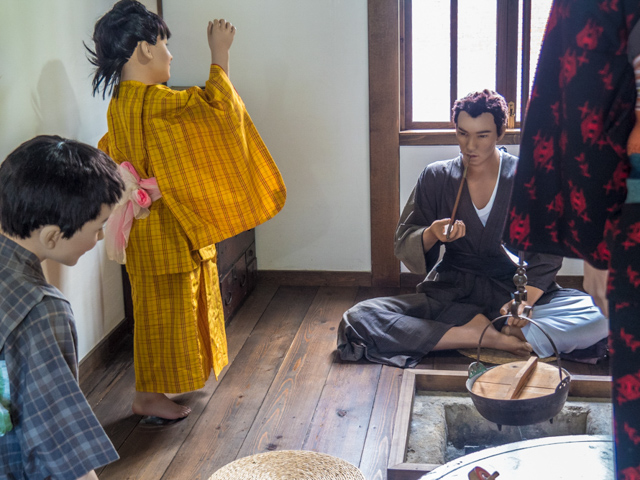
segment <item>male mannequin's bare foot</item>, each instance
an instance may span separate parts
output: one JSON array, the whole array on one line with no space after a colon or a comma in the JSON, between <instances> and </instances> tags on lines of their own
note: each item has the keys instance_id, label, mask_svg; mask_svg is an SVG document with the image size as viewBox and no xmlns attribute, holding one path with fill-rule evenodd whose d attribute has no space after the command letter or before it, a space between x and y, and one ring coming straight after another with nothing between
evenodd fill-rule
<instances>
[{"instance_id":1,"label":"male mannequin's bare foot","mask_svg":"<svg viewBox=\"0 0 640 480\"><path fill-rule=\"evenodd\" d=\"M508 336L513 336L521 340L526 342L526 338L520 327L511 326L507 324L505 324L501 330L501 334L502 333Z\"/></svg>"},{"instance_id":2,"label":"male mannequin's bare foot","mask_svg":"<svg viewBox=\"0 0 640 480\"><path fill-rule=\"evenodd\" d=\"M523 339L518 338L517 336L512 334L506 335L490 327L484 337L482 345L487 347L506 351L519 356L529 356L532 351L531 345ZM511 329L519 329L516 327L511 327Z\"/></svg>"},{"instance_id":3,"label":"male mannequin's bare foot","mask_svg":"<svg viewBox=\"0 0 640 480\"><path fill-rule=\"evenodd\" d=\"M211 52L211 63L219 65L229 74L229 50L233 41L236 31L235 26L223 19L215 19L214 21L210 21L208 25L207 31L209 47Z\"/></svg>"},{"instance_id":4,"label":"male mannequin's bare foot","mask_svg":"<svg viewBox=\"0 0 640 480\"><path fill-rule=\"evenodd\" d=\"M530 355L532 348L530 344L512 335L506 335L498 331L491 325L487 328L489 321L484 315L476 315L473 319L466 324L458 327L454 327L448 330L443 336L433 350L441 350L478 347L480 336L486 327L486 330L482 339L482 346L506 351L519 356L526 356Z\"/></svg>"},{"instance_id":5,"label":"male mannequin's bare foot","mask_svg":"<svg viewBox=\"0 0 640 480\"><path fill-rule=\"evenodd\" d=\"M132 405L132 410L134 414L145 416L153 416L165 419L177 419L187 417L191 411L189 407L177 404L161 393L145 392L137 391Z\"/></svg>"}]
</instances>

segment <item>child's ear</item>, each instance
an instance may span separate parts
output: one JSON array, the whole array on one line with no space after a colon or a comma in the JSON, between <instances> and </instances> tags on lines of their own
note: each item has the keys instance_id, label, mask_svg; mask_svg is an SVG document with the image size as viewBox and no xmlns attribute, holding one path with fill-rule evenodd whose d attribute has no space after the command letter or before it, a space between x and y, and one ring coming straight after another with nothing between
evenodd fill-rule
<instances>
[{"instance_id":1,"label":"child's ear","mask_svg":"<svg viewBox=\"0 0 640 480\"><path fill-rule=\"evenodd\" d=\"M54 249L62 236L62 232L61 232L59 227L55 225L46 225L40 230L39 237L40 242L46 250L50 250Z\"/></svg>"},{"instance_id":2,"label":"child's ear","mask_svg":"<svg viewBox=\"0 0 640 480\"><path fill-rule=\"evenodd\" d=\"M151 49L151 45L149 42L145 41L140 41L136 47L139 53L143 58L147 60L152 60L153 56Z\"/></svg>"}]
</instances>

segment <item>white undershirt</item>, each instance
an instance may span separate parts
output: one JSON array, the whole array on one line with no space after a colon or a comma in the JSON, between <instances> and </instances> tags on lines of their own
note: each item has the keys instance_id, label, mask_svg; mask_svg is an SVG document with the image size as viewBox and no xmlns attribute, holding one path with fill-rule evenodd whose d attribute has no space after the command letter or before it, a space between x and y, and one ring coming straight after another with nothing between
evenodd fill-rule
<instances>
[{"instance_id":1,"label":"white undershirt","mask_svg":"<svg viewBox=\"0 0 640 480\"><path fill-rule=\"evenodd\" d=\"M498 174L495 186L490 199L486 206L482 209L478 209L474 203L474 207L479 218L485 227L492 208L494 203L500 179L501 166L502 162L502 155L500 152L499 161L499 167Z\"/></svg>"}]
</instances>

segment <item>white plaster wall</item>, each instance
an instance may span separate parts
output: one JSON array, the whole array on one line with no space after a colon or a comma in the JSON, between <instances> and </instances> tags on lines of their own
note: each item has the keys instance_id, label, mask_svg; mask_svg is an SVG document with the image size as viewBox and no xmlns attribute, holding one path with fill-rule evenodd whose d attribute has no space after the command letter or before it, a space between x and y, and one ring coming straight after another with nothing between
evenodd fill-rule
<instances>
[{"instance_id":1,"label":"white plaster wall","mask_svg":"<svg viewBox=\"0 0 640 480\"><path fill-rule=\"evenodd\" d=\"M400 148L400 199L401 211L404 206L422 170L429 164L435 161L453 158L459 154L459 148L456 146L404 146ZM563 266L559 272L560 275L583 275L583 264L582 260L565 258L563 262ZM506 150L513 155L518 155L519 151L519 145L508 145ZM409 270L401 263L402 271L406 272Z\"/></svg>"},{"instance_id":2,"label":"white plaster wall","mask_svg":"<svg viewBox=\"0 0 640 480\"><path fill-rule=\"evenodd\" d=\"M207 77L210 59L206 36L207 22L215 18L225 18L237 26L237 33L231 49L230 77L244 101L253 120L282 172L288 191L287 204L277 217L256 229L259 269L303 270L371 271L369 199L367 1L361 0L163 0L163 12L172 34L168 44L173 56L171 86L203 85Z\"/></svg>"},{"instance_id":3,"label":"white plaster wall","mask_svg":"<svg viewBox=\"0 0 640 480\"><path fill-rule=\"evenodd\" d=\"M82 41L89 42L95 21L112 6L112 0L0 0L0 119L0 162L18 145L38 134L55 134L80 140L95 146L106 129L106 116L107 102L91 96L91 67L86 58ZM44 267L49 281L61 289L71 302L77 322L80 358L84 357L96 344L124 318L120 266L106 259L103 244L84 255L75 267L66 267L52 262Z\"/></svg>"},{"instance_id":4,"label":"white plaster wall","mask_svg":"<svg viewBox=\"0 0 640 480\"><path fill-rule=\"evenodd\" d=\"M287 206L275 219L257 228L257 251L261 269L370 271L370 234L369 191L367 26L367 0L163 0L163 10L173 34L169 45L174 56L171 85L201 85L207 77L209 58L205 32L208 19L225 17L239 28L231 53L231 78L246 103L252 117L282 171L288 190ZM81 41L89 42L95 21L112 6L115 0L0 0L0 160L23 141L43 132L70 137L95 145L106 129L107 101L91 97L91 71ZM120 267L106 259L102 244L81 258L76 266L45 265L47 277L69 297L78 323L80 358L84 356L124 318ZM405 202L420 171L431 161L456 156L456 147L402 147L401 152L401 205ZM581 264L569 273L563 268L563 274L581 274ZM143 1L152 10L156 0Z\"/></svg>"}]
</instances>

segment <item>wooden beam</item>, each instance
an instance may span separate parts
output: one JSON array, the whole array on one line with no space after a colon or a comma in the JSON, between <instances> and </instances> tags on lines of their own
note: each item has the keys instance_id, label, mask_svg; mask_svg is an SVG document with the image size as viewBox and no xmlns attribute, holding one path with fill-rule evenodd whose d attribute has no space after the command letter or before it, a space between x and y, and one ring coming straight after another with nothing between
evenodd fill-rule
<instances>
[{"instance_id":1,"label":"wooden beam","mask_svg":"<svg viewBox=\"0 0 640 480\"><path fill-rule=\"evenodd\" d=\"M270 284L300 286L371 286L371 274L367 272L329 271L301 271L279 270L258 270L258 276L260 280Z\"/></svg>"},{"instance_id":2,"label":"wooden beam","mask_svg":"<svg viewBox=\"0 0 640 480\"><path fill-rule=\"evenodd\" d=\"M400 9L398 0L368 0L369 61L369 104L370 126L370 194L371 216L371 254L372 286L399 286L400 265L393 252L393 239L400 211L399 198L399 128L400 124L399 103L400 88L399 69L399 29Z\"/></svg>"},{"instance_id":3,"label":"wooden beam","mask_svg":"<svg viewBox=\"0 0 640 480\"><path fill-rule=\"evenodd\" d=\"M497 19L497 52L496 87L497 91L505 97L507 103L512 102L516 103L517 99L517 79L512 72L517 72L518 60L518 41L519 10L518 3L510 0L498 0Z\"/></svg>"}]
</instances>

